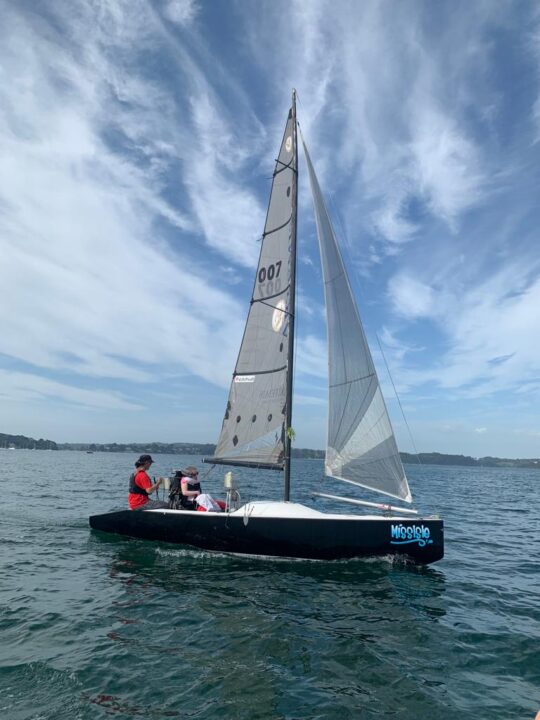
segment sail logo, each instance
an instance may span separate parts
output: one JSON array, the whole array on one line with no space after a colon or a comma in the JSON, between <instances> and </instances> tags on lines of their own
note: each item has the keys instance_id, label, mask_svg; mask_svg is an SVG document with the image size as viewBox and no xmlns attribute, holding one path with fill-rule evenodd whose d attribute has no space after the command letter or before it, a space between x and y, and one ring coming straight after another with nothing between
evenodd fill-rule
<instances>
[{"instance_id":1,"label":"sail logo","mask_svg":"<svg viewBox=\"0 0 540 720\"><path fill-rule=\"evenodd\" d=\"M277 304L274 310L272 318L272 327L275 332L279 332L282 328L286 315L286 305L284 300L282 298Z\"/></svg>"},{"instance_id":2,"label":"sail logo","mask_svg":"<svg viewBox=\"0 0 540 720\"><path fill-rule=\"evenodd\" d=\"M423 525L414 525L406 526L402 524L397 525L391 524L391 539L390 544L399 545L414 543L418 543L419 548L433 543L433 541L430 537L430 532L429 528Z\"/></svg>"}]
</instances>

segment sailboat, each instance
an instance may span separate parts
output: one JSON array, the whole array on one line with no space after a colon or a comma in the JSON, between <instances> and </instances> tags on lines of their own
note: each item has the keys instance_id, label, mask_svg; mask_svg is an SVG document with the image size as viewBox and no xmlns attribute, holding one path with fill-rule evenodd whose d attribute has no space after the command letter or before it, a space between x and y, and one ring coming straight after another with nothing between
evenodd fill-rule
<instances>
[{"instance_id":1,"label":"sailboat","mask_svg":"<svg viewBox=\"0 0 540 720\"><path fill-rule=\"evenodd\" d=\"M444 557L443 520L436 516L421 516L413 509L326 493L314 493L321 497L378 510L369 514L327 513L290 500L296 263L297 251L298 126L296 114L296 95L294 91L275 167L259 259L246 325L232 380L222 426L214 455L204 460L213 464L283 471L284 501L254 500L240 505L230 501L225 512L200 512L170 509L126 510L89 517L92 529L145 539L184 544L201 549L253 555L332 560L371 556L402 556L420 564L432 563ZM358 486L410 504L412 497L368 345L346 271L311 159L302 137L313 199L324 282L327 319L329 386L328 428L325 464L326 481Z\"/></svg>"}]
</instances>

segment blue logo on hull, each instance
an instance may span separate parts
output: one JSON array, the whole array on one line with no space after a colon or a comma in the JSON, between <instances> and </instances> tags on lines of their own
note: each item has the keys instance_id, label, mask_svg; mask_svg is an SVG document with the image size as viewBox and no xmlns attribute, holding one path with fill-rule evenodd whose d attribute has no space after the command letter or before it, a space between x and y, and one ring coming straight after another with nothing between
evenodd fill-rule
<instances>
[{"instance_id":1,"label":"blue logo on hull","mask_svg":"<svg viewBox=\"0 0 540 720\"><path fill-rule=\"evenodd\" d=\"M430 532L429 528L423 525L414 525L406 526L402 524L397 525L391 525L391 539L390 544L401 545L413 543L418 543L418 547L423 547L434 542L430 537Z\"/></svg>"}]
</instances>

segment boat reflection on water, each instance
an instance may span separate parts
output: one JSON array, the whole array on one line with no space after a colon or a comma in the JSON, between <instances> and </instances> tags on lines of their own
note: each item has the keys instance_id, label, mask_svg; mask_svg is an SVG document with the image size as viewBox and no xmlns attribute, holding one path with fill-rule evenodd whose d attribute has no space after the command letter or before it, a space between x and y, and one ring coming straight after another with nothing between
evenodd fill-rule
<instances>
[{"instance_id":1,"label":"boat reflection on water","mask_svg":"<svg viewBox=\"0 0 540 720\"><path fill-rule=\"evenodd\" d=\"M357 621L371 623L376 621L393 622L407 613L409 619L425 616L435 621L446 615L445 595L446 581L444 573L431 567L407 563L392 556L329 562L293 559L250 557L200 551L192 548L166 544L150 544L137 540L127 540L101 534L96 539L94 547L105 562L110 563L109 577L125 587L125 597L114 599L117 604L130 606L145 603L150 590L176 594L188 603L195 599L198 607L205 607L218 619L229 604L240 610L244 605L267 606L279 614L296 602L297 614L305 619L312 613L323 621L323 608L329 603L331 612L327 619L333 623L337 617L350 618L352 609Z\"/></svg>"}]
</instances>

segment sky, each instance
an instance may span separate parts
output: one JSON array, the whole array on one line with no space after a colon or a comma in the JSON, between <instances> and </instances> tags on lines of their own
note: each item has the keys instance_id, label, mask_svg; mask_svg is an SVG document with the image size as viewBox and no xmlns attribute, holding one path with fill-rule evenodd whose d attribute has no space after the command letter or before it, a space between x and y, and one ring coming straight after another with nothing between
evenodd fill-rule
<instances>
[{"instance_id":1,"label":"sky","mask_svg":"<svg viewBox=\"0 0 540 720\"><path fill-rule=\"evenodd\" d=\"M216 442L250 299L273 167L294 87L298 94L298 117L335 226L401 450L506 457L540 457L540 9L536 2L284 0L0 0L0 267L3 293L0 345L0 431L67 442ZM293 423L297 447L325 447L327 402L324 301L306 164L300 154L297 338Z\"/></svg>"}]
</instances>

